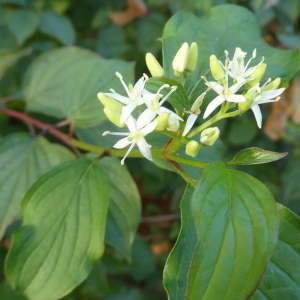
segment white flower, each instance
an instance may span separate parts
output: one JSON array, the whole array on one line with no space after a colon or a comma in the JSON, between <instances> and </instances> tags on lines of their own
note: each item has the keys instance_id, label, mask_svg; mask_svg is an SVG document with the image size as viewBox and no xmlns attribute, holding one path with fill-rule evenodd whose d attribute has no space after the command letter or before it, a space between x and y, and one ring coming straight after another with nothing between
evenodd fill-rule
<instances>
[{"instance_id":1,"label":"white flower","mask_svg":"<svg viewBox=\"0 0 300 300\"><path fill-rule=\"evenodd\" d=\"M272 80L268 79L264 85L260 88L257 84L253 89L257 90L256 91L253 97L252 103L250 107L252 110L254 114L258 127L261 128L262 126L262 114L259 105L261 104L279 101L280 99L279 95L280 95L284 92L285 88L281 88L276 90L268 90L264 92L260 93L266 85ZM257 92L262 94L259 94L257 97Z\"/></svg>"},{"instance_id":2,"label":"white flower","mask_svg":"<svg viewBox=\"0 0 300 300\"><path fill-rule=\"evenodd\" d=\"M107 131L103 133L103 137L108 134L115 135L126 136L126 137L118 141L113 147L117 149L121 149L126 147L130 145L130 146L124 157L121 161L122 166L126 158L135 145L137 145L139 149L143 156L149 160L152 160L151 147L146 141L144 137L148 134L154 131L157 125L158 121L156 120L152 122L142 129L138 129L135 119L130 115L127 119L126 124L130 132L124 133L126 132L111 132Z\"/></svg>"},{"instance_id":3,"label":"white flower","mask_svg":"<svg viewBox=\"0 0 300 300\"><path fill-rule=\"evenodd\" d=\"M262 61L257 65L248 69L247 71L247 69L252 59L256 57L256 49L253 51L252 56L248 61L245 67L244 63L244 59L247 54L247 53L242 51L238 46L235 50L234 57L233 55L232 65L230 70L228 70L229 75L238 82L242 82L250 76L263 62L264 61L264 57L262 57ZM232 63L228 57L228 53L226 50L225 53L228 63Z\"/></svg>"},{"instance_id":4,"label":"white flower","mask_svg":"<svg viewBox=\"0 0 300 300\"><path fill-rule=\"evenodd\" d=\"M127 93L128 97L125 97L121 95L116 93L115 91L111 89L112 93L103 93L106 95L113 98L118 101L126 105L124 106L123 106L120 120L120 124L123 124L126 120L131 114L134 109L138 106L143 104L144 102L143 97L146 95L152 95L152 93L151 93L144 88L145 85L147 80L148 80L148 76L145 74L140 78L134 86L131 85L130 84L128 88L125 83L121 74L117 72L116 71L116 75L120 80L125 89L126 93Z\"/></svg>"},{"instance_id":5,"label":"white flower","mask_svg":"<svg viewBox=\"0 0 300 300\"><path fill-rule=\"evenodd\" d=\"M205 119L219 106L225 101L238 103L239 102L244 102L247 100L244 96L235 94L239 89L241 86L245 84L248 80L242 81L244 82L239 82L235 84L228 88L228 69L230 69L232 62L231 62L228 67L228 63L226 60L225 65L225 73L224 86L216 82L210 81L212 82L207 81L205 76L200 77L206 81L206 83L205 84L213 89L218 95L215 99L211 101L207 107L203 118Z\"/></svg>"},{"instance_id":6,"label":"white flower","mask_svg":"<svg viewBox=\"0 0 300 300\"><path fill-rule=\"evenodd\" d=\"M180 120L183 121L183 119L176 114L170 110L164 107L162 107L162 105L168 98L177 88L177 86L173 86L172 85L171 90L160 102L159 100L162 95L158 93L164 88L169 87L169 85L168 84L164 84L157 92L156 94L149 95L145 95L144 97L144 101L147 106L146 110L142 112L137 121L137 125L139 129L145 126L151 122L156 116L156 115L160 115L166 112L170 114L170 116L171 116Z\"/></svg>"},{"instance_id":7,"label":"white flower","mask_svg":"<svg viewBox=\"0 0 300 300\"><path fill-rule=\"evenodd\" d=\"M187 120L185 128L183 133L182 136L184 136L190 131L197 119L201 111L200 112L200 107L202 103L203 99L206 94L206 92L204 92L197 98L191 108L191 111L186 111L184 112L190 114Z\"/></svg>"}]
</instances>

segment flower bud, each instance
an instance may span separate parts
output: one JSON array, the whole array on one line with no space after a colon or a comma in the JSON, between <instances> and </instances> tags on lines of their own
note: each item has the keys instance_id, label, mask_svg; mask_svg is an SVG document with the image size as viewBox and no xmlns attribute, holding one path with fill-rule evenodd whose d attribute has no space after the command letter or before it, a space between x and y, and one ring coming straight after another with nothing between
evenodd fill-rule
<instances>
[{"instance_id":1,"label":"flower bud","mask_svg":"<svg viewBox=\"0 0 300 300\"><path fill-rule=\"evenodd\" d=\"M281 78L276 78L276 79L265 86L262 90L262 92L263 92L271 90L276 90L279 86L281 82Z\"/></svg>"},{"instance_id":2,"label":"flower bud","mask_svg":"<svg viewBox=\"0 0 300 300\"><path fill-rule=\"evenodd\" d=\"M225 78L225 74L224 70L221 65L216 56L215 55L211 55L210 58L210 69L213 76L217 81L220 81L224 79Z\"/></svg>"},{"instance_id":3,"label":"flower bud","mask_svg":"<svg viewBox=\"0 0 300 300\"><path fill-rule=\"evenodd\" d=\"M190 156L195 157L196 157L200 149L200 145L195 141L193 140L187 143L186 148L185 153Z\"/></svg>"},{"instance_id":4,"label":"flower bud","mask_svg":"<svg viewBox=\"0 0 300 300\"><path fill-rule=\"evenodd\" d=\"M188 43L185 42L178 51L173 60L172 65L174 71L181 73L185 70L189 53L189 48ZM176 74L175 76L177 77Z\"/></svg>"},{"instance_id":5,"label":"flower bud","mask_svg":"<svg viewBox=\"0 0 300 300\"><path fill-rule=\"evenodd\" d=\"M204 130L201 134L200 138L200 142L204 145L212 146L219 137L220 131L218 127L214 127L212 128L208 128Z\"/></svg>"},{"instance_id":6,"label":"flower bud","mask_svg":"<svg viewBox=\"0 0 300 300\"><path fill-rule=\"evenodd\" d=\"M156 119L158 122L157 126L156 126L155 130L160 131L165 130L167 125L168 125L168 120L170 116L170 114L166 112L162 114L157 117Z\"/></svg>"},{"instance_id":7,"label":"flower bud","mask_svg":"<svg viewBox=\"0 0 300 300\"><path fill-rule=\"evenodd\" d=\"M266 70L267 65L264 63L262 63L249 77L249 79L254 79L248 81L246 87L247 88L253 87L255 85L260 82Z\"/></svg>"},{"instance_id":8,"label":"flower bud","mask_svg":"<svg viewBox=\"0 0 300 300\"><path fill-rule=\"evenodd\" d=\"M112 109L108 107L105 107L104 110L104 112L106 116L112 123L121 128L125 126L125 123L121 124L120 123L121 113Z\"/></svg>"},{"instance_id":9,"label":"flower bud","mask_svg":"<svg viewBox=\"0 0 300 300\"><path fill-rule=\"evenodd\" d=\"M250 91L243 96L248 100L244 102L239 102L238 105L240 110L244 112L248 110L250 107L253 101L253 99L255 91L254 90Z\"/></svg>"},{"instance_id":10,"label":"flower bud","mask_svg":"<svg viewBox=\"0 0 300 300\"><path fill-rule=\"evenodd\" d=\"M100 93L97 94L98 99L100 100L104 107L106 107L121 113L122 111L123 105L119 102L112 98L100 92Z\"/></svg>"},{"instance_id":11,"label":"flower bud","mask_svg":"<svg viewBox=\"0 0 300 300\"><path fill-rule=\"evenodd\" d=\"M150 72L153 77L163 77L164 75L164 71L162 67L155 57L150 53L147 53L146 56L146 63L148 68Z\"/></svg>"},{"instance_id":12,"label":"flower bud","mask_svg":"<svg viewBox=\"0 0 300 300\"><path fill-rule=\"evenodd\" d=\"M187 62L186 67L185 69L189 72L191 72L196 68L198 56L198 47L196 42L193 42L190 47L189 50Z\"/></svg>"},{"instance_id":13,"label":"flower bud","mask_svg":"<svg viewBox=\"0 0 300 300\"><path fill-rule=\"evenodd\" d=\"M177 131L180 125L179 120L177 118L170 116L168 119L168 123L166 129L169 131Z\"/></svg>"}]
</instances>

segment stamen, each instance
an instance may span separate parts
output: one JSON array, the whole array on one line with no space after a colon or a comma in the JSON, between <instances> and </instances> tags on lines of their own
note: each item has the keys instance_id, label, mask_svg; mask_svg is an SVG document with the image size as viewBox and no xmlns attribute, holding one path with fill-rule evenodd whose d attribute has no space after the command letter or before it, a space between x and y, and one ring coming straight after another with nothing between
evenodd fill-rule
<instances>
[{"instance_id":1,"label":"stamen","mask_svg":"<svg viewBox=\"0 0 300 300\"><path fill-rule=\"evenodd\" d=\"M209 86L206 91L205 93L211 90L211 87Z\"/></svg>"},{"instance_id":2,"label":"stamen","mask_svg":"<svg viewBox=\"0 0 300 300\"><path fill-rule=\"evenodd\" d=\"M122 75L118 72L116 72L116 76L121 80L123 80L123 79Z\"/></svg>"},{"instance_id":3,"label":"stamen","mask_svg":"<svg viewBox=\"0 0 300 300\"><path fill-rule=\"evenodd\" d=\"M252 54L252 57L255 58L256 56L256 50L255 48Z\"/></svg>"},{"instance_id":4,"label":"stamen","mask_svg":"<svg viewBox=\"0 0 300 300\"><path fill-rule=\"evenodd\" d=\"M145 79L146 80L150 79L149 78L147 74L143 73L143 75Z\"/></svg>"},{"instance_id":5,"label":"stamen","mask_svg":"<svg viewBox=\"0 0 300 300\"><path fill-rule=\"evenodd\" d=\"M261 90L262 89L270 82L271 82L271 78L267 78L269 79L261 86Z\"/></svg>"},{"instance_id":6,"label":"stamen","mask_svg":"<svg viewBox=\"0 0 300 300\"><path fill-rule=\"evenodd\" d=\"M102 135L103 136L105 136L110 133L109 131L105 131Z\"/></svg>"},{"instance_id":7,"label":"stamen","mask_svg":"<svg viewBox=\"0 0 300 300\"><path fill-rule=\"evenodd\" d=\"M121 161L121 164L124 165L124 162L126 158L135 145L137 143L133 142L130 146L126 153Z\"/></svg>"},{"instance_id":8,"label":"stamen","mask_svg":"<svg viewBox=\"0 0 300 300\"><path fill-rule=\"evenodd\" d=\"M111 88L110 90L112 93L116 93L116 91L115 90Z\"/></svg>"},{"instance_id":9,"label":"stamen","mask_svg":"<svg viewBox=\"0 0 300 300\"><path fill-rule=\"evenodd\" d=\"M207 82L207 78L205 76L201 76L201 80L202 79Z\"/></svg>"},{"instance_id":10,"label":"stamen","mask_svg":"<svg viewBox=\"0 0 300 300\"><path fill-rule=\"evenodd\" d=\"M160 107L167 99L177 88L177 86L172 86L171 89L171 91L163 98L159 104Z\"/></svg>"},{"instance_id":11,"label":"stamen","mask_svg":"<svg viewBox=\"0 0 300 300\"><path fill-rule=\"evenodd\" d=\"M126 136L130 135L130 133L122 132L113 132L105 131L102 135L102 136L111 135L113 135Z\"/></svg>"},{"instance_id":12,"label":"stamen","mask_svg":"<svg viewBox=\"0 0 300 300\"><path fill-rule=\"evenodd\" d=\"M228 69L231 69L233 62L234 61L230 61L230 63L228 65Z\"/></svg>"},{"instance_id":13,"label":"stamen","mask_svg":"<svg viewBox=\"0 0 300 300\"><path fill-rule=\"evenodd\" d=\"M177 86L173 86L170 88L174 91L176 91L178 87Z\"/></svg>"},{"instance_id":14,"label":"stamen","mask_svg":"<svg viewBox=\"0 0 300 300\"><path fill-rule=\"evenodd\" d=\"M262 98L261 97L260 95L256 97L254 101L258 101Z\"/></svg>"},{"instance_id":15,"label":"stamen","mask_svg":"<svg viewBox=\"0 0 300 300\"><path fill-rule=\"evenodd\" d=\"M278 97L277 96L276 101L278 101L282 98L280 97Z\"/></svg>"},{"instance_id":16,"label":"stamen","mask_svg":"<svg viewBox=\"0 0 300 300\"><path fill-rule=\"evenodd\" d=\"M162 89L170 87L169 84L165 84L163 85L158 89L157 94L159 94Z\"/></svg>"},{"instance_id":17,"label":"stamen","mask_svg":"<svg viewBox=\"0 0 300 300\"><path fill-rule=\"evenodd\" d=\"M150 149L151 147L152 149L152 146L148 144L145 146Z\"/></svg>"}]
</instances>

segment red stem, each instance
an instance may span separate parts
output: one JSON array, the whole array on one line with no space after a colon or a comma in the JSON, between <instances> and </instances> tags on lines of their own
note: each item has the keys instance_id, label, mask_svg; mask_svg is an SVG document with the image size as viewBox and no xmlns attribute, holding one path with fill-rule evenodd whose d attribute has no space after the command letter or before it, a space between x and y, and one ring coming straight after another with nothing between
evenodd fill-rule
<instances>
[{"instance_id":1,"label":"red stem","mask_svg":"<svg viewBox=\"0 0 300 300\"><path fill-rule=\"evenodd\" d=\"M4 108L0 108L0 112L23 121L27 123L30 123L43 130L48 132L62 140L70 146L71 142L72 138L71 138L67 135L54 128L50 125L46 124L32 118L31 117L19 112Z\"/></svg>"}]
</instances>

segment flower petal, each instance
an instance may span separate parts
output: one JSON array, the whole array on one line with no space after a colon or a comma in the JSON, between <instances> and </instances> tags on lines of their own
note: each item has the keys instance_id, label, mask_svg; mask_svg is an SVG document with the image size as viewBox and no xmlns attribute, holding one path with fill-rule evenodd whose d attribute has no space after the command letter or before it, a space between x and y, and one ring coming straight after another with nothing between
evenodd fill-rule
<instances>
[{"instance_id":1,"label":"flower petal","mask_svg":"<svg viewBox=\"0 0 300 300\"><path fill-rule=\"evenodd\" d=\"M159 112L158 110L158 115L160 115L166 112L168 113L173 117L174 117L179 120L184 121L184 120L172 111L164 107L160 107Z\"/></svg>"},{"instance_id":2,"label":"flower petal","mask_svg":"<svg viewBox=\"0 0 300 300\"><path fill-rule=\"evenodd\" d=\"M153 161L152 160L152 156L150 148L149 148L147 143L145 139L143 138L141 138L137 143L137 145L142 155L149 160Z\"/></svg>"},{"instance_id":3,"label":"flower petal","mask_svg":"<svg viewBox=\"0 0 300 300\"><path fill-rule=\"evenodd\" d=\"M248 100L243 96L241 95L237 95L234 94L230 95L227 99L228 102L244 102Z\"/></svg>"},{"instance_id":4,"label":"flower petal","mask_svg":"<svg viewBox=\"0 0 300 300\"><path fill-rule=\"evenodd\" d=\"M207 107L203 117L203 119L205 119L219 106L225 101L225 98L221 96L217 96L214 100L211 101Z\"/></svg>"},{"instance_id":5,"label":"flower petal","mask_svg":"<svg viewBox=\"0 0 300 300\"><path fill-rule=\"evenodd\" d=\"M131 116L133 115L129 115L129 116L126 121L126 124L128 128L131 133L136 131L138 130L137 128L135 119Z\"/></svg>"},{"instance_id":6,"label":"flower petal","mask_svg":"<svg viewBox=\"0 0 300 300\"><path fill-rule=\"evenodd\" d=\"M218 83L213 81L209 81L211 82L206 82L205 84L213 89L216 93L221 94L224 89L224 87Z\"/></svg>"},{"instance_id":7,"label":"flower petal","mask_svg":"<svg viewBox=\"0 0 300 300\"><path fill-rule=\"evenodd\" d=\"M129 104L130 99L127 97L125 97L119 94L115 93L103 93L106 95L124 104Z\"/></svg>"},{"instance_id":8,"label":"flower petal","mask_svg":"<svg viewBox=\"0 0 300 300\"><path fill-rule=\"evenodd\" d=\"M156 116L157 114L153 111L151 109L147 108L147 109L143 111L141 115L139 117L137 121L137 128L139 129L144 127L150 123Z\"/></svg>"},{"instance_id":9,"label":"flower petal","mask_svg":"<svg viewBox=\"0 0 300 300\"><path fill-rule=\"evenodd\" d=\"M145 78L142 76L136 83L134 86L134 90L140 91L143 87L144 86L144 82Z\"/></svg>"},{"instance_id":10,"label":"flower petal","mask_svg":"<svg viewBox=\"0 0 300 300\"><path fill-rule=\"evenodd\" d=\"M194 114L190 114L187 120L186 125L186 126L182 135L184 136L190 131L198 117L198 115Z\"/></svg>"},{"instance_id":11,"label":"flower petal","mask_svg":"<svg viewBox=\"0 0 300 300\"><path fill-rule=\"evenodd\" d=\"M128 118L136 107L136 104L129 103L128 105L124 106L123 106L120 120L120 124L123 124Z\"/></svg>"},{"instance_id":12,"label":"flower petal","mask_svg":"<svg viewBox=\"0 0 300 300\"><path fill-rule=\"evenodd\" d=\"M286 88L282 88L275 90L271 90L263 92L262 91L261 98L257 103L258 104L264 103L265 100L270 100L277 97L283 93L285 89Z\"/></svg>"},{"instance_id":13,"label":"flower petal","mask_svg":"<svg viewBox=\"0 0 300 300\"><path fill-rule=\"evenodd\" d=\"M113 147L114 148L118 149L122 149L126 147L133 142L128 141L128 137L126 137L122 139L117 142Z\"/></svg>"},{"instance_id":14,"label":"flower petal","mask_svg":"<svg viewBox=\"0 0 300 300\"><path fill-rule=\"evenodd\" d=\"M158 121L156 120L152 122L142 129L140 129L140 132L143 137L150 133L154 131L158 123Z\"/></svg>"},{"instance_id":15,"label":"flower petal","mask_svg":"<svg viewBox=\"0 0 300 300\"><path fill-rule=\"evenodd\" d=\"M255 104L253 104L252 103L251 108L254 114L258 127L261 128L262 126L262 116L261 111L259 107L259 105Z\"/></svg>"}]
</instances>

